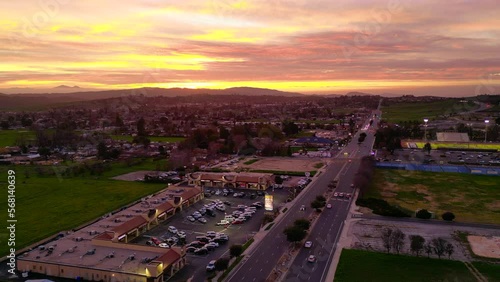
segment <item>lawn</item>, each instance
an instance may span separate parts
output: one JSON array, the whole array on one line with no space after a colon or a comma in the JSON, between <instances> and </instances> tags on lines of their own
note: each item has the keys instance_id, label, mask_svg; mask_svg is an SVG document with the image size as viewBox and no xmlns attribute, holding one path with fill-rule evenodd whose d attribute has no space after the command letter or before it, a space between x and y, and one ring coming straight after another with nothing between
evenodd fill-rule
<instances>
[{"instance_id":1,"label":"lawn","mask_svg":"<svg viewBox=\"0 0 500 282\"><path fill-rule=\"evenodd\" d=\"M498 187L500 180L499 176L476 175L452 173L444 173L398 170L392 170L376 169L371 187L365 196L382 199L412 211L422 208L426 208L440 216L443 212L450 211L456 215L455 221L500 224L500 193L498 193Z\"/></svg>"},{"instance_id":2,"label":"lawn","mask_svg":"<svg viewBox=\"0 0 500 282\"><path fill-rule=\"evenodd\" d=\"M477 281L462 262L444 259L439 259L380 253L359 250L343 249L341 255L334 281L368 281L375 282L379 281L388 282L398 282L403 281L408 282L427 281Z\"/></svg>"},{"instance_id":3,"label":"lawn","mask_svg":"<svg viewBox=\"0 0 500 282\"><path fill-rule=\"evenodd\" d=\"M163 142L174 143L183 141L186 138L182 137L164 137L152 136L146 137L153 142ZM111 138L114 140L122 140L132 142L132 141L134 137L129 135L111 135Z\"/></svg>"},{"instance_id":4,"label":"lawn","mask_svg":"<svg viewBox=\"0 0 500 282\"><path fill-rule=\"evenodd\" d=\"M0 147L12 146L16 145L16 140L19 139L23 138L27 140L33 139L34 141L35 137L35 133L34 131L24 130L0 130Z\"/></svg>"},{"instance_id":5,"label":"lawn","mask_svg":"<svg viewBox=\"0 0 500 282\"><path fill-rule=\"evenodd\" d=\"M249 160L245 162L244 161L244 165L250 165L260 160L258 158L254 158L254 159Z\"/></svg>"},{"instance_id":6,"label":"lawn","mask_svg":"<svg viewBox=\"0 0 500 282\"><path fill-rule=\"evenodd\" d=\"M431 144L431 148L434 149L443 148L464 149L487 149L500 151L500 144L486 143L464 143L442 142L428 142ZM416 144L419 148L423 148L425 144L425 142L411 142Z\"/></svg>"},{"instance_id":7,"label":"lawn","mask_svg":"<svg viewBox=\"0 0 500 282\"><path fill-rule=\"evenodd\" d=\"M134 201L164 188L166 184L146 184L138 182L128 182L109 179L110 177L124 173L139 170L154 170L157 164L150 160L134 166L116 163L112 165L113 169L100 176L92 176L88 174L69 178L58 178L54 176L39 176L35 167L23 166L9 167L16 171L16 217L17 221L16 236L16 250L22 248L58 232L71 229ZM6 233L0 233L0 257L7 254ZM8 167L0 167L0 174L3 178L1 182L6 183ZM7 207L7 197L1 197L0 206ZM4 223L7 218L7 211L0 218Z\"/></svg>"},{"instance_id":8,"label":"lawn","mask_svg":"<svg viewBox=\"0 0 500 282\"><path fill-rule=\"evenodd\" d=\"M491 263L481 262L473 262L472 264L477 268L479 272L480 272L490 281L500 281L500 265Z\"/></svg>"},{"instance_id":9,"label":"lawn","mask_svg":"<svg viewBox=\"0 0 500 282\"><path fill-rule=\"evenodd\" d=\"M410 102L393 104L389 106L382 106L382 118L390 122L412 121L414 120L421 121L425 118L431 119L441 115L448 115L454 112L456 113L473 109L475 106L470 107L453 99L448 100L436 101L430 102L416 103Z\"/></svg>"}]
</instances>

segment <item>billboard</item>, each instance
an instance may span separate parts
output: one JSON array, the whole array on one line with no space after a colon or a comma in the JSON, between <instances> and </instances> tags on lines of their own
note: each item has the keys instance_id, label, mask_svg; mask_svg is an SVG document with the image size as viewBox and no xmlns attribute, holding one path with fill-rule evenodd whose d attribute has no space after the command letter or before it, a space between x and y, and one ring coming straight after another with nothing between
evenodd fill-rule
<instances>
[{"instance_id":1,"label":"billboard","mask_svg":"<svg viewBox=\"0 0 500 282\"><path fill-rule=\"evenodd\" d=\"M266 194L265 197L265 210L268 211L273 211L273 196L268 194Z\"/></svg>"}]
</instances>

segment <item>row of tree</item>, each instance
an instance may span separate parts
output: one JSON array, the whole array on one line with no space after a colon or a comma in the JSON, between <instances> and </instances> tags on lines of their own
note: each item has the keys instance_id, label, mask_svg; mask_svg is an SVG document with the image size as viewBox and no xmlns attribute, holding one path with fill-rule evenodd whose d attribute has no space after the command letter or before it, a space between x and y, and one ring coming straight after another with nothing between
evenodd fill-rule
<instances>
[{"instance_id":1,"label":"row of tree","mask_svg":"<svg viewBox=\"0 0 500 282\"><path fill-rule=\"evenodd\" d=\"M294 224L285 228L284 233L287 237L287 241L294 243L300 242L301 241L305 238L307 234L307 230L309 229L310 225L310 221L306 219L297 219L294 223Z\"/></svg>"},{"instance_id":2,"label":"row of tree","mask_svg":"<svg viewBox=\"0 0 500 282\"><path fill-rule=\"evenodd\" d=\"M422 236L418 235L409 235L410 245L410 253L418 256L422 253L426 253L428 257L433 253L440 258L445 254L447 254L449 259L454 252L454 246L449 242L441 237L435 238L427 242ZM386 228L382 230L381 238L385 249L389 254L393 249L395 253L400 254L403 250L406 243L406 234L399 229Z\"/></svg>"}]
</instances>

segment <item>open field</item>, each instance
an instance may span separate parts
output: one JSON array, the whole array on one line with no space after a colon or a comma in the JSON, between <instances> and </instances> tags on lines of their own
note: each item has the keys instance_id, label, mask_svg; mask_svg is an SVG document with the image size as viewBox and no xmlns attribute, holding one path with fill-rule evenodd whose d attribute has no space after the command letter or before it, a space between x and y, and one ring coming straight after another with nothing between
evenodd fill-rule
<instances>
[{"instance_id":1,"label":"open field","mask_svg":"<svg viewBox=\"0 0 500 282\"><path fill-rule=\"evenodd\" d=\"M498 184L500 180L498 176L475 175L452 173L442 173L400 170L392 170L376 169L371 187L365 197L380 198L409 210L414 211L418 209L425 208L434 213L439 217L443 212L450 211L454 213L456 217L455 221L500 224L500 194L498 190Z\"/></svg>"},{"instance_id":2,"label":"open field","mask_svg":"<svg viewBox=\"0 0 500 282\"><path fill-rule=\"evenodd\" d=\"M146 137L153 142L166 142L171 143L180 142L186 139L183 137L166 137L148 136L150 137ZM114 140L122 140L131 142L133 140L133 136L127 135L111 135L111 138Z\"/></svg>"},{"instance_id":3,"label":"open field","mask_svg":"<svg viewBox=\"0 0 500 282\"><path fill-rule=\"evenodd\" d=\"M20 138L23 138L27 140L34 139L35 137L35 133L34 131L24 130L0 130L0 147L10 146L14 146L16 144L16 140Z\"/></svg>"},{"instance_id":4,"label":"open field","mask_svg":"<svg viewBox=\"0 0 500 282\"><path fill-rule=\"evenodd\" d=\"M500 265L491 263L481 262L472 262L472 263L478 270L480 272L490 281L500 281Z\"/></svg>"},{"instance_id":5,"label":"open field","mask_svg":"<svg viewBox=\"0 0 500 282\"><path fill-rule=\"evenodd\" d=\"M257 161L248 165L240 165L244 168L249 168L253 170L265 170L288 171L312 171L318 169L314 166L322 159L317 158L303 159L299 159L283 157L271 157L267 158L261 158Z\"/></svg>"},{"instance_id":6,"label":"open field","mask_svg":"<svg viewBox=\"0 0 500 282\"><path fill-rule=\"evenodd\" d=\"M397 282L404 281L408 282L425 281L477 281L462 262L444 259L439 259L380 253L359 250L347 249L343 249L341 255L334 281L370 281ZM496 271L500 270L500 266L496 266Z\"/></svg>"},{"instance_id":7,"label":"open field","mask_svg":"<svg viewBox=\"0 0 500 282\"><path fill-rule=\"evenodd\" d=\"M86 174L81 176L59 179L55 176L39 176L36 167L22 166L0 167L0 174L3 178L1 183L5 183L8 169L13 169L16 173L16 219L18 220L16 228L16 249L20 249L49 236L65 230L69 230L127 204L164 188L166 184L147 184L136 182L128 182L113 180L110 177L137 170L155 170L156 164L150 160L135 166L129 166L117 163L112 165L112 170L105 172L100 176ZM2 233L0 239L0 256L6 255L7 251L6 237L7 233ZM7 207L7 197L1 197L0 206ZM7 211L0 218L5 222L7 218ZM48 166L46 170L53 170Z\"/></svg>"},{"instance_id":8,"label":"open field","mask_svg":"<svg viewBox=\"0 0 500 282\"><path fill-rule=\"evenodd\" d=\"M410 121L414 120L421 121L425 118L431 119L440 115L447 114L454 112L458 113L458 112L470 110L477 106L467 107L467 105L451 99L449 100L437 101L425 103L414 103L412 102L395 104L388 106L382 106L382 116L384 120L391 122Z\"/></svg>"},{"instance_id":9,"label":"open field","mask_svg":"<svg viewBox=\"0 0 500 282\"><path fill-rule=\"evenodd\" d=\"M428 142L431 144L431 148L434 149L444 148L463 149L487 149L500 151L500 144L496 143L465 143L443 142ZM425 144L425 142L412 142L410 143L415 143L418 147L419 148L423 148Z\"/></svg>"}]
</instances>

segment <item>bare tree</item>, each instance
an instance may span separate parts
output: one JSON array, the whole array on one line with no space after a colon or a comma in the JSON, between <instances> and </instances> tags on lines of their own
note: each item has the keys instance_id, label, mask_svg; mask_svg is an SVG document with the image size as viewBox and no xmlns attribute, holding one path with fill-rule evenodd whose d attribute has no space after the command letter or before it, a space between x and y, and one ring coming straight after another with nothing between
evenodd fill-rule
<instances>
[{"instance_id":1,"label":"bare tree","mask_svg":"<svg viewBox=\"0 0 500 282\"><path fill-rule=\"evenodd\" d=\"M406 236L400 229L397 229L393 231L391 236L392 238L392 246L398 255L403 248L405 244L405 240L404 240Z\"/></svg>"},{"instance_id":2,"label":"bare tree","mask_svg":"<svg viewBox=\"0 0 500 282\"><path fill-rule=\"evenodd\" d=\"M382 230L382 234L381 236L383 243L383 245L386 249L388 254L389 253L393 245L392 242L392 237L393 229L389 228L386 228Z\"/></svg>"},{"instance_id":3,"label":"bare tree","mask_svg":"<svg viewBox=\"0 0 500 282\"><path fill-rule=\"evenodd\" d=\"M412 235L409 237L411 242L410 248L411 252L416 254L418 257L421 251L422 252L424 249L425 240L422 236L418 235Z\"/></svg>"},{"instance_id":4,"label":"bare tree","mask_svg":"<svg viewBox=\"0 0 500 282\"><path fill-rule=\"evenodd\" d=\"M433 249L430 243L425 243L423 246L423 248L425 252L428 256L429 259L431 252L432 254Z\"/></svg>"},{"instance_id":5,"label":"bare tree","mask_svg":"<svg viewBox=\"0 0 500 282\"><path fill-rule=\"evenodd\" d=\"M433 239L431 242L433 250L436 255L438 255L438 259L439 258L445 253L446 245L448 242L444 239L440 237Z\"/></svg>"},{"instance_id":6,"label":"bare tree","mask_svg":"<svg viewBox=\"0 0 500 282\"><path fill-rule=\"evenodd\" d=\"M454 252L454 248L453 244L449 243L447 243L445 247L445 251L448 256L449 260L451 257L451 256Z\"/></svg>"}]
</instances>

